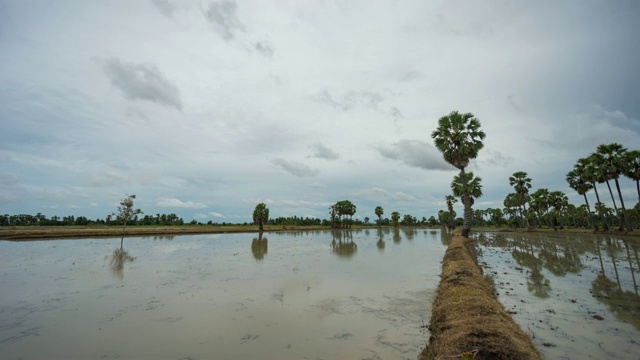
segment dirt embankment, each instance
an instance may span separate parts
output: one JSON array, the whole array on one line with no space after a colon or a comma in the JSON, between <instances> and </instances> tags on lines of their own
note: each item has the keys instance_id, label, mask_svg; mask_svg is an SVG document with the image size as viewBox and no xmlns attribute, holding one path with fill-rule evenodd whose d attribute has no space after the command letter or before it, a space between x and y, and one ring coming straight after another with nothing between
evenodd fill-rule
<instances>
[{"instance_id":1,"label":"dirt embankment","mask_svg":"<svg viewBox=\"0 0 640 360\"><path fill-rule=\"evenodd\" d=\"M530 339L519 327L498 301L469 250L473 241L458 234L454 234L452 241L444 256L441 279L433 304L430 328L431 335L428 345L423 351L419 359L449 359L453 358L484 359L542 359L540 354Z\"/></svg>"}]
</instances>

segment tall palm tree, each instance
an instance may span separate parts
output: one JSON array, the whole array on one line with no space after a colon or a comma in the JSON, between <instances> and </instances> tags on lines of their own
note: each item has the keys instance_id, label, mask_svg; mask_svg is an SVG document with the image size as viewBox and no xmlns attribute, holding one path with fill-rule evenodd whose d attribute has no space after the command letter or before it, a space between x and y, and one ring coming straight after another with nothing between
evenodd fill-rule
<instances>
[{"instance_id":1,"label":"tall palm tree","mask_svg":"<svg viewBox=\"0 0 640 360\"><path fill-rule=\"evenodd\" d=\"M579 159L576 163L583 167L582 177L587 181L592 184L596 197L597 201L595 205L595 208L599 215L602 221L604 230L608 230L609 226L605 216L602 210L603 204L600 199L596 184L600 182L601 174L602 172L598 169L598 165L595 158L593 156L584 158Z\"/></svg>"},{"instance_id":2,"label":"tall palm tree","mask_svg":"<svg viewBox=\"0 0 640 360\"><path fill-rule=\"evenodd\" d=\"M458 175L454 176L451 184L451 188L454 196L460 197L463 204L469 203L469 209L474 203L476 198L482 197L482 186L480 177L474 177L474 173L470 171L466 173L466 185L462 179L462 172ZM472 216L471 220L473 223L473 211L471 216Z\"/></svg>"},{"instance_id":3,"label":"tall palm tree","mask_svg":"<svg viewBox=\"0 0 640 360\"><path fill-rule=\"evenodd\" d=\"M517 215L518 203L519 203L518 196L518 195L514 193L509 193L505 198L503 202L504 208L503 213L509 215L510 219ZM520 224L519 222L520 226L522 226L521 222Z\"/></svg>"},{"instance_id":4,"label":"tall palm tree","mask_svg":"<svg viewBox=\"0 0 640 360\"><path fill-rule=\"evenodd\" d=\"M616 143L610 144L602 144L597 147L597 153L603 157L606 171L609 179L614 179L619 198L625 223L628 231L633 231L626 211L618 180L619 176L625 171L627 166L625 160L627 160L627 149L620 144Z\"/></svg>"},{"instance_id":5,"label":"tall palm tree","mask_svg":"<svg viewBox=\"0 0 640 360\"><path fill-rule=\"evenodd\" d=\"M618 210L615 198L612 191L611 186L609 182L610 178L607 169L605 157L601 154L597 153L594 153L589 156L590 161L594 164L598 183L606 183L613 205L615 212L616 217L618 220L620 230L623 228L622 219Z\"/></svg>"},{"instance_id":6,"label":"tall palm tree","mask_svg":"<svg viewBox=\"0 0 640 360\"><path fill-rule=\"evenodd\" d=\"M579 163L574 166L574 169L568 172L566 176L566 180L571 188L578 192L578 194L583 195L587 208L587 212L589 213L589 217L594 226L594 230L597 231L598 227L596 223L593 219L590 209L588 200L585 194L593 187L591 183L586 180L583 176L584 170L580 163Z\"/></svg>"},{"instance_id":7,"label":"tall palm tree","mask_svg":"<svg viewBox=\"0 0 640 360\"><path fill-rule=\"evenodd\" d=\"M453 204L457 202L456 198L454 196L450 195L446 195L445 199L450 216L450 221L449 228L454 230L455 226L455 219L457 214L456 213L453 208Z\"/></svg>"},{"instance_id":8,"label":"tall palm tree","mask_svg":"<svg viewBox=\"0 0 640 360\"><path fill-rule=\"evenodd\" d=\"M550 203L553 207L556 214L560 220L560 229L564 229L564 212L569 204L568 201L568 197L561 191L552 191L549 195ZM554 228L555 231L555 225Z\"/></svg>"},{"instance_id":9,"label":"tall palm tree","mask_svg":"<svg viewBox=\"0 0 640 360\"><path fill-rule=\"evenodd\" d=\"M480 129L481 123L473 114L469 113L460 114L458 111L452 111L451 113L440 118L438 122L438 128L430 135L434 140L435 146L443 155L444 160L460 170L460 176L464 188L467 188L467 177L465 173L465 169L468 165L471 159L475 159L484 145L482 141L485 137L485 133ZM471 229L473 214L468 196L463 200L464 210L464 222L462 236L468 236Z\"/></svg>"},{"instance_id":10,"label":"tall palm tree","mask_svg":"<svg viewBox=\"0 0 640 360\"><path fill-rule=\"evenodd\" d=\"M377 206L374 211L375 213L378 217L378 225L381 226L382 222L381 217L384 213L383 208L381 206Z\"/></svg>"},{"instance_id":11,"label":"tall palm tree","mask_svg":"<svg viewBox=\"0 0 640 360\"><path fill-rule=\"evenodd\" d=\"M548 213L549 205L549 190L545 188L541 188L532 193L531 196L532 200L530 204L530 208L535 212L538 218L539 225L541 228L542 224L544 215Z\"/></svg>"},{"instance_id":12,"label":"tall palm tree","mask_svg":"<svg viewBox=\"0 0 640 360\"><path fill-rule=\"evenodd\" d=\"M530 227L526 214L526 200L528 196L529 189L531 188L531 178L529 178L527 173L522 171L518 171L509 177L509 182L511 186L513 186L515 191L518 196L521 216L522 217L527 228L531 228Z\"/></svg>"},{"instance_id":13,"label":"tall palm tree","mask_svg":"<svg viewBox=\"0 0 640 360\"><path fill-rule=\"evenodd\" d=\"M640 204L640 151L638 150L628 151L626 162L628 166L623 170L624 175L630 178L636 182L636 186L638 194L638 201Z\"/></svg>"}]
</instances>

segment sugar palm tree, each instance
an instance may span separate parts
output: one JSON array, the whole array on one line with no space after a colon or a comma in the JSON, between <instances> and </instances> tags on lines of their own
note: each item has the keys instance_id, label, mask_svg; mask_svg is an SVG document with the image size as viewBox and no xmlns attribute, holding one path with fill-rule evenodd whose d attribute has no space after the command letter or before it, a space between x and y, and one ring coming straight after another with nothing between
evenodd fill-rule
<instances>
[{"instance_id":1,"label":"sugar palm tree","mask_svg":"<svg viewBox=\"0 0 640 360\"><path fill-rule=\"evenodd\" d=\"M378 225L381 226L382 222L381 217L384 213L383 208L381 206L377 206L374 211L375 213L378 217Z\"/></svg>"},{"instance_id":2,"label":"sugar palm tree","mask_svg":"<svg viewBox=\"0 0 640 360\"><path fill-rule=\"evenodd\" d=\"M467 180L465 185L463 182L461 174L454 176L454 177L451 183L451 187L453 195L460 197L463 203L468 202L471 207L474 203L476 198L482 197L482 186L480 177L474 177L473 172L467 172L466 175Z\"/></svg>"},{"instance_id":3,"label":"sugar palm tree","mask_svg":"<svg viewBox=\"0 0 640 360\"><path fill-rule=\"evenodd\" d=\"M503 213L509 215L510 219L517 215L518 203L519 203L518 196L518 195L514 193L509 193L511 194L507 194L503 202L504 208ZM522 222L519 222L519 225L522 226Z\"/></svg>"},{"instance_id":4,"label":"sugar palm tree","mask_svg":"<svg viewBox=\"0 0 640 360\"><path fill-rule=\"evenodd\" d=\"M598 214L602 221L604 230L608 230L609 226L605 216L602 210L604 204L601 202L597 188L597 183L601 183L600 179L603 178L602 173L599 168L595 158L593 156L589 157L580 159L576 162L583 168L582 177L587 181L592 184L596 197L597 201L595 205L595 208Z\"/></svg>"},{"instance_id":5,"label":"sugar palm tree","mask_svg":"<svg viewBox=\"0 0 640 360\"><path fill-rule=\"evenodd\" d=\"M451 190L454 196L458 196L463 204L468 204L470 210L476 199L482 196L482 183L481 185L482 178L473 176L473 172L464 173L461 171L459 175L454 176L451 182ZM465 222L468 215L472 217L467 220L473 223L473 210L467 213L465 205ZM467 179L462 179L464 175Z\"/></svg>"},{"instance_id":6,"label":"sugar palm tree","mask_svg":"<svg viewBox=\"0 0 640 360\"><path fill-rule=\"evenodd\" d=\"M628 151L626 162L628 166L623 170L623 174L636 182L636 186L638 195L638 201L640 204L640 151L638 150Z\"/></svg>"},{"instance_id":7,"label":"sugar palm tree","mask_svg":"<svg viewBox=\"0 0 640 360\"><path fill-rule=\"evenodd\" d=\"M552 191L549 195L550 203L554 210L555 214L559 217L560 221L560 229L564 229L564 213L568 205L568 197L561 191ZM555 225L554 228L555 230Z\"/></svg>"},{"instance_id":8,"label":"sugar palm tree","mask_svg":"<svg viewBox=\"0 0 640 360\"><path fill-rule=\"evenodd\" d=\"M612 200L614 211L619 224L619 229L623 229L622 219L620 215L613 192L611 186L609 182L610 178L607 169L605 157L601 154L597 153L594 153L589 156L590 163L594 164L598 183L606 183L610 196Z\"/></svg>"},{"instance_id":9,"label":"sugar palm tree","mask_svg":"<svg viewBox=\"0 0 640 360\"><path fill-rule=\"evenodd\" d=\"M579 163L574 166L574 169L568 172L566 176L566 180L571 188L578 192L578 194L583 195L586 205L588 214L590 219L593 224L595 232L598 228L596 223L593 219L590 209L588 200L586 194L594 186L583 177L584 167Z\"/></svg>"},{"instance_id":10,"label":"sugar palm tree","mask_svg":"<svg viewBox=\"0 0 640 360\"><path fill-rule=\"evenodd\" d=\"M482 141L485 137L485 133L480 129L481 123L473 114L469 113L462 114L456 111L452 111L451 113L440 118L438 122L438 128L430 135L434 140L435 146L443 155L445 161L460 170L460 177L464 188L467 188L467 177L465 173L465 169L468 165L471 159L475 159L484 145ZM464 210L464 222L462 236L468 236L471 228L473 213L469 201L469 197L464 197L468 200L463 200Z\"/></svg>"},{"instance_id":11,"label":"sugar palm tree","mask_svg":"<svg viewBox=\"0 0 640 360\"><path fill-rule=\"evenodd\" d=\"M450 230L455 228L455 223L456 213L453 208L453 204L457 202L456 198L452 195L446 195L445 199L449 213L450 213L450 222L449 226Z\"/></svg>"},{"instance_id":12,"label":"sugar palm tree","mask_svg":"<svg viewBox=\"0 0 640 360\"><path fill-rule=\"evenodd\" d=\"M529 189L531 189L531 178L529 178L527 173L522 171L518 171L509 177L509 182L511 186L513 186L516 193L518 197L521 215L527 228L531 228L530 227L526 214L526 200L528 196Z\"/></svg>"},{"instance_id":13,"label":"sugar palm tree","mask_svg":"<svg viewBox=\"0 0 640 360\"><path fill-rule=\"evenodd\" d=\"M543 216L548 212L549 204L549 190L545 188L540 188L530 195L532 200L530 204L530 208L534 211L538 218L539 225L541 228L543 221Z\"/></svg>"},{"instance_id":14,"label":"sugar palm tree","mask_svg":"<svg viewBox=\"0 0 640 360\"><path fill-rule=\"evenodd\" d=\"M597 147L597 154L601 155L604 161L604 165L608 178L614 180L618 194L622 210L623 217L628 231L633 231L626 211L618 180L619 176L626 170L627 165L625 161L627 158L627 149L618 143L613 143L611 144L602 144Z\"/></svg>"}]
</instances>

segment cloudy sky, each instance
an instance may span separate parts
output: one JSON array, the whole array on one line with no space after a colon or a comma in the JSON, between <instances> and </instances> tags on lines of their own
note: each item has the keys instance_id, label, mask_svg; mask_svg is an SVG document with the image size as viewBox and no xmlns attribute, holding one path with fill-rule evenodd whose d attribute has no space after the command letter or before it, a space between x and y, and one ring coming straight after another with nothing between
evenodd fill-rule
<instances>
[{"instance_id":1,"label":"cloudy sky","mask_svg":"<svg viewBox=\"0 0 640 360\"><path fill-rule=\"evenodd\" d=\"M576 205L583 201L566 185L565 176L578 158L591 154L600 143L618 142L632 149L640 149L640 4L636 1L233 1L124 0L120 1L76 1L0 0L0 212L12 214L78 215L105 218L126 194L137 194L136 204L147 214L176 213L187 221L248 222L256 203L266 202L272 216L307 216L328 218L328 205L347 198L357 205L357 218L375 218L374 207L381 204L387 217L393 211L427 218L445 207L444 199L456 170L442 161L430 137L440 117L454 110L474 113L487 135L484 148L469 168L483 178L484 196L476 202L476 208L500 207L510 189L507 178L515 171L527 171L534 187L565 191ZM622 179L626 201L632 206L637 201L633 182Z\"/></svg>"}]
</instances>

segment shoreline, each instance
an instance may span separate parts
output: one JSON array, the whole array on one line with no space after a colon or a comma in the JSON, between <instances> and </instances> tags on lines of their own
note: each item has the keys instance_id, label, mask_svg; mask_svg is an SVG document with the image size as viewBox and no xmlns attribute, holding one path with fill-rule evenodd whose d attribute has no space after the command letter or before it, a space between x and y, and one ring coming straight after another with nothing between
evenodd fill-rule
<instances>
[{"instance_id":1,"label":"shoreline","mask_svg":"<svg viewBox=\"0 0 640 360\"><path fill-rule=\"evenodd\" d=\"M124 232L120 226L12 226L0 227L0 241L20 241L71 238L112 237L122 237L180 235L237 233L259 233L258 225L193 225L167 226L128 226ZM555 230L551 228L532 228L531 230L519 228L508 228L486 227L484 228L473 228L474 232L538 233L579 233L597 235L606 235L636 238L640 238L640 230L630 233L613 230L596 232L592 229L570 228ZM268 225L264 227L264 232L332 230L330 226ZM357 226L347 229L336 228L333 230L364 230L395 229L391 226L385 226L381 228L375 225L366 226ZM422 229L443 230L441 226L419 226L415 227L401 227L398 229Z\"/></svg>"},{"instance_id":2,"label":"shoreline","mask_svg":"<svg viewBox=\"0 0 640 360\"><path fill-rule=\"evenodd\" d=\"M463 237L456 230L443 259L441 279L433 302L431 322L429 328L431 335L427 346L420 355L420 360L457 358L472 359L543 359L529 336L522 331L495 296L493 289L484 277L473 256L473 240Z\"/></svg>"},{"instance_id":3,"label":"shoreline","mask_svg":"<svg viewBox=\"0 0 640 360\"><path fill-rule=\"evenodd\" d=\"M115 226L109 227L103 226L25 226L0 228L0 241L52 240L70 238L74 239L100 237L133 237L211 234L238 233L259 233L258 225L232 225L194 226L184 225L182 226L129 226L123 231L122 227ZM273 226L264 226L264 232L329 230L331 228L320 226L295 226L275 225Z\"/></svg>"}]
</instances>

